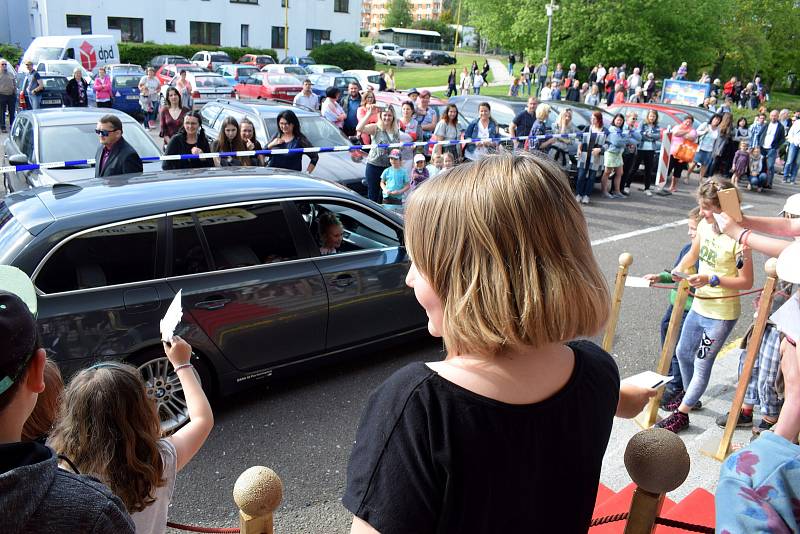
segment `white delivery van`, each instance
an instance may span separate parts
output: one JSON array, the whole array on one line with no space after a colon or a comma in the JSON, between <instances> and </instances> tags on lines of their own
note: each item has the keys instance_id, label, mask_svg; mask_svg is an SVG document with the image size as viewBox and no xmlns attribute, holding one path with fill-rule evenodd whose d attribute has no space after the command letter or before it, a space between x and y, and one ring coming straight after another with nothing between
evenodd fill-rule
<instances>
[{"instance_id":1,"label":"white delivery van","mask_svg":"<svg viewBox=\"0 0 800 534\"><path fill-rule=\"evenodd\" d=\"M90 35L44 36L35 38L23 55L21 64L30 59L35 65L45 60L58 60L73 59L79 62L86 70L96 74L99 67L108 64L120 63L119 49L113 35L88 34Z\"/></svg>"}]
</instances>

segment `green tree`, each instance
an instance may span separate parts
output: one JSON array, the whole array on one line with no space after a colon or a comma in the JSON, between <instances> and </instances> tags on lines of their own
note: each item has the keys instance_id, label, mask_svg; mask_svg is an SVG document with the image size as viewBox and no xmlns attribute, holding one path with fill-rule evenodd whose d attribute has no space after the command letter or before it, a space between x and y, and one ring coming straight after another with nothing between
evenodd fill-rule
<instances>
[{"instance_id":1,"label":"green tree","mask_svg":"<svg viewBox=\"0 0 800 534\"><path fill-rule=\"evenodd\" d=\"M410 27L413 21L411 13L411 7L408 0L392 0L385 21L385 26L389 28L394 27L401 27L406 28Z\"/></svg>"},{"instance_id":2,"label":"green tree","mask_svg":"<svg viewBox=\"0 0 800 534\"><path fill-rule=\"evenodd\" d=\"M442 43L445 48L452 47L454 43L455 29L450 27L448 24L439 20L419 20L412 23L412 28L422 30L435 31L441 34L442 39Z\"/></svg>"}]
</instances>

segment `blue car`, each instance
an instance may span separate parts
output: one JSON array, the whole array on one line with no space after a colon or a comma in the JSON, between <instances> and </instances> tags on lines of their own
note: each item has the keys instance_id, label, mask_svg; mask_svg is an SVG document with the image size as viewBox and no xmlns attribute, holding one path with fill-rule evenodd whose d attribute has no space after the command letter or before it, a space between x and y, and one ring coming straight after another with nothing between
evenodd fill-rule
<instances>
[{"instance_id":1,"label":"blue car","mask_svg":"<svg viewBox=\"0 0 800 534\"><path fill-rule=\"evenodd\" d=\"M217 67L214 72L223 76L228 83L233 87L243 79L251 76L259 71L258 67L254 65L234 64L225 64Z\"/></svg>"},{"instance_id":2,"label":"blue car","mask_svg":"<svg viewBox=\"0 0 800 534\"><path fill-rule=\"evenodd\" d=\"M349 83L356 83L361 88L361 84L355 76L342 74L333 74L326 73L322 74L313 74L308 76L312 83L312 92L321 98L325 97L325 93L328 87L333 86L338 88L343 94L347 92Z\"/></svg>"},{"instance_id":3,"label":"blue car","mask_svg":"<svg viewBox=\"0 0 800 534\"><path fill-rule=\"evenodd\" d=\"M112 107L133 116L141 114L142 110L139 101L140 92L138 86L142 74L123 71L118 73L113 71L110 75L112 86ZM87 91L88 96L89 106L96 107L96 99L92 84L90 84Z\"/></svg>"}]
</instances>

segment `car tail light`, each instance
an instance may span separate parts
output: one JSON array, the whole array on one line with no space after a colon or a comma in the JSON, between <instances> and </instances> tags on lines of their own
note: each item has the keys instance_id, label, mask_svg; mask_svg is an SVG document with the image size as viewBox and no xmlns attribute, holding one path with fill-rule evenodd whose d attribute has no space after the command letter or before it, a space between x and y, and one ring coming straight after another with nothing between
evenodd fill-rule
<instances>
[{"instance_id":1,"label":"car tail light","mask_svg":"<svg viewBox=\"0 0 800 534\"><path fill-rule=\"evenodd\" d=\"M213 64L210 60L209 62L206 68L207 68L208 71L213 71Z\"/></svg>"},{"instance_id":2,"label":"car tail light","mask_svg":"<svg viewBox=\"0 0 800 534\"><path fill-rule=\"evenodd\" d=\"M237 91L234 89L233 89L230 94L230 98L238 98Z\"/></svg>"},{"instance_id":3,"label":"car tail light","mask_svg":"<svg viewBox=\"0 0 800 534\"><path fill-rule=\"evenodd\" d=\"M201 95L199 91L196 90L192 92L192 98L201 98Z\"/></svg>"},{"instance_id":4,"label":"car tail light","mask_svg":"<svg viewBox=\"0 0 800 534\"><path fill-rule=\"evenodd\" d=\"M19 94L19 106L21 110L27 109L25 96L23 91L22 90Z\"/></svg>"}]
</instances>

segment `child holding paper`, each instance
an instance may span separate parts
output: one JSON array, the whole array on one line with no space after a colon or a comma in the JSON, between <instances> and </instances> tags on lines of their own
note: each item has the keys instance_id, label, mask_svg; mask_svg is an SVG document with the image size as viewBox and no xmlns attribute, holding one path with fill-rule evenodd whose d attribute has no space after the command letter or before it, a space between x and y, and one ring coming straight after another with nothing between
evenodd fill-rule
<instances>
[{"instance_id":1,"label":"child holding paper","mask_svg":"<svg viewBox=\"0 0 800 534\"><path fill-rule=\"evenodd\" d=\"M700 210L703 217L689 251L673 272L685 272L699 259L698 273L688 278L689 283L696 291L692 307L684 322L676 351L685 393L668 406L675 412L655 425L678 433L689 426L689 413L699 400L707 386L715 358L736 323L741 312L738 291L753 288L753 274L751 251L735 240L719 232L713 215L721 213L719 192L728 189L736 190L730 182L712 179L700 185L697 195ZM680 278L672 274L675 281Z\"/></svg>"}]
</instances>

